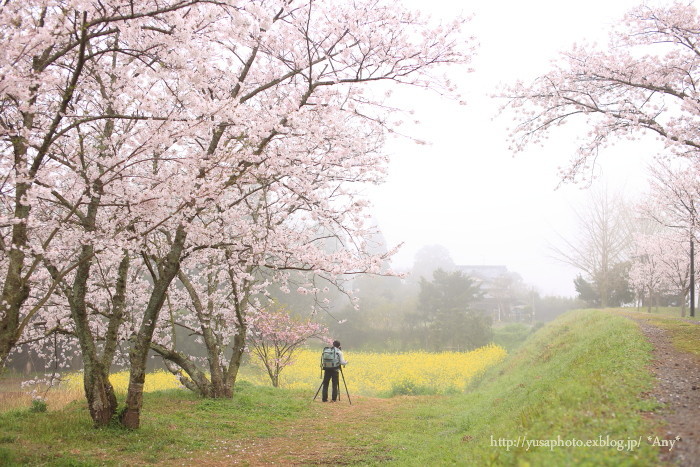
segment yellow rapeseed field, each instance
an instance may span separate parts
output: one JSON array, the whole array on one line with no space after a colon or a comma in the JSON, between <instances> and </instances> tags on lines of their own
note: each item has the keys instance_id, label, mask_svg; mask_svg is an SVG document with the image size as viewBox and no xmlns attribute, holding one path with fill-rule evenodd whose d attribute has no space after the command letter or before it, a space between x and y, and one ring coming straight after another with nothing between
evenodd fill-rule
<instances>
[{"instance_id":1,"label":"yellow rapeseed field","mask_svg":"<svg viewBox=\"0 0 700 467\"><path fill-rule=\"evenodd\" d=\"M376 396L393 392L406 393L443 393L457 391L463 391L473 378L484 372L486 368L499 362L505 357L506 352L501 346L489 345L469 352L442 352L438 353L424 352L387 353L345 351L345 357L349 364L343 370L349 393ZM281 371L280 386L285 388L311 390L315 391L321 382L320 361L320 350L301 350L295 355L294 364ZM147 373L144 390L148 392L182 387L173 375L164 371ZM259 385L271 385L270 380L266 373L253 365L248 365L241 368L239 379ZM126 392L128 384L128 371L111 374L110 379L117 392ZM80 374L74 374L69 378L68 388L82 388L82 378ZM341 389L344 394L344 387L341 380Z\"/></svg>"},{"instance_id":2,"label":"yellow rapeseed field","mask_svg":"<svg viewBox=\"0 0 700 467\"><path fill-rule=\"evenodd\" d=\"M146 374L144 389L145 392L151 392L182 387L176 377L169 372L162 370L151 372ZM116 393L126 393L128 388L129 376L129 371L120 371L122 372L112 373L109 378L114 388ZM67 377L66 385L67 389L82 388L83 384L82 373L73 373Z\"/></svg>"},{"instance_id":3,"label":"yellow rapeseed field","mask_svg":"<svg viewBox=\"0 0 700 467\"><path fill-rule=\"evenodd\" d=\"M348 389L351 394L374 395L387 394L395 388L404 388L405 393L418 392L422 389L428 392L443 393L454 391L463 391L474 377L484 372L486 368L499 362L505 357L506 352L501 346L490 345L468 352L442 352L438 353L424 352L389 353L360 352L344 351L344 355L349 364L343 370ZM298 389L317 389L321 381L320 362L320 351L302 350L294 357L295 363L282 371L280 378L280 387ZM255 374L249 367L242 371L241 378L257 384L271 384L266 374L259 373ZM341 380L341 390L345 391Z\"/></svg>"}]
</instances>

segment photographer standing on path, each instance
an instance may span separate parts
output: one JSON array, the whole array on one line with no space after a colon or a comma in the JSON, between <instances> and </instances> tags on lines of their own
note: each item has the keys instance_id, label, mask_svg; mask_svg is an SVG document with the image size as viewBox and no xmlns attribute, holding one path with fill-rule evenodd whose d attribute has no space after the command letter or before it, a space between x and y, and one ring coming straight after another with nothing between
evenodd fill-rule
<instances>
[{"instance_id":1,"label":"photographer standing on path","mask_svg":"<svg viewBox=\"0 0 700 467\"><path fill-rule=\"evenodd\" d=\"M336 401L338 397L339 385L339 374L340 365L346 365L348 362L344 360L343 354L341 348L340 342L335 340L332 347L324 347L321 360L321 367L324 371L324 375L322 385L322 402L328 402L328 389L329 383L332 379L332 402Z\"/></svg>"}]
</instances>

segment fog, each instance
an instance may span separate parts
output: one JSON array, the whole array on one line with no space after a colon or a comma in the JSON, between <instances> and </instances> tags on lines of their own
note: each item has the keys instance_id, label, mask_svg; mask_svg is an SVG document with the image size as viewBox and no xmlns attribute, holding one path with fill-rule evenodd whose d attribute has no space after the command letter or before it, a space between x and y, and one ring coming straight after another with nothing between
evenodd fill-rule
<instances>
[{"instance_id":1,"label":"fog","mask_svg":"<svg viewBox=\"0 0 700 467\"><path fill-rule=\"evenodd\" d=\"M547 72L553 59L578 41L605 44L608 32L625 12L638 4L638 0L596 1L577 3L541 0L527 2L511 1L481 1L465 3L447 0L429 1L433 18L450 18L462 10L475 16L467 29L480 43L479 53L472 65L475 71L469 74L455 68L450 75L457 83L467 105L462 106L429 92L405 90L395 96L402 106L412 108L419 123L408 127L408 133L431 143L422 146L400 138L389 141L387 148L392 157L387 183L368 193L374 205L375 217L389 245L404 244L392 263L396 269L410 270L416 252L424 245L439 244L447 247L457 265L502 265L519 274L542 294L573 296L575 269L552 258L551 247L576 228L574 209L585 204L590 190L603 185L633 200L645 187L646 167L656 145L646 142L618 144L601 154L587 184L560 186L558 168L567 164L576 147L576 134L583 129L565 127L542 146L514 156L507 144L508 127L513 121L513 114L497 115L502 101L491 97L498 92L499 86L519 79L528 80ZM425 1L403 0L413 8L427 8Z\"/></svg>"}]
</instances>

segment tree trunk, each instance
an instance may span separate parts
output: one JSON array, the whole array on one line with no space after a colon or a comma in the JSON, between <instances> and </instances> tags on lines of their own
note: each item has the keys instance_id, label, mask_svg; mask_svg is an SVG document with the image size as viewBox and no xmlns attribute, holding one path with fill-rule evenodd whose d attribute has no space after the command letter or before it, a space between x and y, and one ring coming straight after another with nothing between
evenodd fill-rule
<instances>
[{"instance_id":1,"label":"tree trunk","mask_svg":"<svg viewBox=\"0 0 700 467\"><path fill-rule=\"evenodd\" d=\"M211 328L206 326L202 326L205 344L207 351L207 362L208 360L212 388L211 393L208 397L217 398L226 397L225 379L221 364L220 353L221 349Z\"/></svg>"},{"instance_id":2,"label":"tree trunk","mask_svg":"<svg viewBox=\"0 0 700 467\"><path fill-rule=\"evenodd\" d=\"M109 374L101 364L94 362L89 363L85 360L84 381L84 387L90 415L96 427L100 427L108 425L116 411L117 407L117 400L112 386L108 378Z\"/></svg>"},{"instance_id":3,"label":"tree trunk","mask_svg":"<svg viewBox=\"0 0 700 467\"><path fill-rule=\"evenodd\" d=\"M71 313L80 347L84 365L84 385L86 397L93 422L97 427L107 425L116 411L117 404L113 389L108 378L110 361L104 364L99 357L94 338L89 326L89 318L87 310L85 297L87 289L86 283L90 268L92 253L92 246L85 245L81 254L83 260L78 268L72 289L69 298Z\"/></svg>"},{"instance_id":4,"label":"tree trunk","mask_svg":"<svg viewBox=\"0 0 700 467\"><path fill-rule=\"evenodd\" d=\"M11 302L3 302L7 304L3 310L5 313L0 321L0 374L3 372L10 354L14 348L18 339L17 338L17 330L19 327L19 307Z\"/></svg>"},{"instance_id":5,"label":"tree trunk","mask_svg":"<svg viewBox=\"0 0 700 467\"><path fill-rule=\"evenodd\" d=\"M228 398L232 397L232 388L227 385L225 374L221 367L221 362L219 356L219 348L217 345L216 348L212 348L208 349L209 353L210 370L212 389L209 397L214 398ZM215 355L215 359L211 357Z\"/></svg>"},{"instance_id":6,"label":"tree trunk","mask_svg":"<svg viewBox=\"0 0 700 467\"><path fill-rule=\"evenodd\" d=\"M178 228L169 252L163 262L158 268L159 273L157 279L154 280L154 286L142 320L141 325L130 352L130 376L125 408L121 414L120 421L126 428L137 429L140 425L140 413L143 403L143 390L145 379L146 363L158 317L164 303L169 286L179 271L180 261L187 234L182 224Z\"/></svg>"},{"instance_id":7,"label":"tree trunk","mask_svg":"<svg viewBox=\"0 0 700 467\"><path fill-rule=\"evenodd\" d=\"M27 203L26 196L33 182L17 181L14 190L14 221L10 249L7 255L9 261L2 292L0 310L0 372L4 369L9 355L20 338L20 309L29 296L29 276L22 277L25 264L25 253L28 243L27 221L32 207ZM87 39L86 29L82 27L77 60L69 80L62 93L60 105L44 135L42 143L32 158L28 157L29 144L22 131L12 131L11 143L13 150L14 171L18 179L33 180L52 144L56 130L61 122L73 98L77 83L84 68ZM33 129L35 125L35 113L27 110L23 112L22 129ZM30 93L27 109L31 109L37 101L38 85L31 85L29 89ZM46 54L38 54L33 57L33 69L39 75L40 67L45 65L39 57ZM87 13L83 12L82 26L86 25ZM52 46L43 51L49 52Z\"/></svg>"},{"instance_id":8,"label":"tree trunk","mask_svg":"<svg viewBox=\"0 0 700 467\"><path fill-rule=\"evenodd\" d=\"M207 360L209 367L209 377L187 356L174 349L169 349L156 343L151 343L150 348L162 356L169 371L177 376L182 384L189 389L203 397L212 398L231 398L245 348L245 337L247 328L241 307L241 300L234 284L234 295L237 306L237 331L233 339L232 352L228 367L224 366L221 359L223 351L222 345L215 332L209 325L205 324L213 314L214 303L209 299L206 311L199 294L187 275L182 271L178 271L178 278L187 290L200 321L202 334L207 351ZM216 285L209 283L207 294L210 298ZM182 371L188 374L183 376Z\"/></svg>"},{"instance_id":9,"label":"tree trunk","mask_svg":"<svg viewBox=\"0 0 700 467\"><path fill-rule=\"evenodd\" d=\"M658 292L655 292L654 297L654 302L656 313L660 312L659 311L659 303L660 299L659 294Z\"/></svg>"},{"instance_id":10,"label":"tree trunk","mask_svg":"<svg viewBox=\"0 0 700 467\"><path fill-rule=\"evenodd\" d=\"M90 414L96 427L107 425L116 411L117 404L113 389L108 378L111 361L102 361L98 356L98 351L95 339L90 328L90 319L87 307L88 280L94 257L94 247L91 243L81 246L79 262L71 288L65 290L70 306L71 315L81 350L84 366L84 386ZM102 185L96 181L92 187L92 193L83 225L86 232L94 232L96 227L96 219L102 193ZM59 280L56 269L49 267L55 280ZM109 347L117 343L106 342L105 347ZM110 328L114 325L110 323Z\"/></svg>"},{"instance_id":11,"label":"tree trunk","mask_svg":"<svg viewBox=\"0 0 700 467\"><path fill-rule=\"evenodd\" d=\"M21 307L29 296L29 286L22 277L25 259L24 251L28 242L26 220L29 214L29 206L21 203L22 198L28 190L28 185L19 182L16 187L15 206L15 218L19 221L13 225L12 230L11 248L8 254L9 263L2 292L2 304L0 310L1 315L0 324L0 370L4 369L9 355L19 339L20 315Z\"/></svg>"},{"instance_id":12,"label":"tree trunk","mask_svg":"<svg viewBox=\"0 0 700 467\"><path fill-rule=\"evenodd\" d=\"M184 354L155 343L151 343L151 349L158 353L163 359L169 371L178 377L179 381L186 387L200 396L208 398L232 398L235 384L245 349L245 336L246 329L239 330L234 337L231 357L228 367L222 374L220 378L209 380L204 372ZM183 370L188 376L182 375Z\"/></svg>"},{"instance_id":13,"label":"tree trunk","mask_svg":"<svg viewBox=\"0 0 700 467\"><path fill-rule=\"evenodd\" d=\"M214 390L211 383L204 372L203 372L185 355L179 352L167 348L157 343L151 343L151 349L158 353L164 360L165 365L171 373L177 376L180 382L186 387L197 394L203 397L213 397ZM187 376L183 375L181 371L187 372Z\"/></svg>"},{"instance_id":14,"label":"tree trunk","mask_svg":"<svg viewBox=\"0 0 700 467\"><path fill-rule=\"evenodd\" d=\"M240 364L242 352L242 348L237 357L233 357L228 370L220 378L209 380L206 374L202 371L190 360L184 354L167 348L158 344L152 343L151 348L163 357L167 368L172 374L176 375L181 383L190 390L203 397L208 398L231 398L233 394L233 386ZM182 374L183 370L186 374L186 376Z\"/></svg>"},{"instance_id":15,"label":"tree trunk","mask_svg":"<svg viewBox=\"0 0 700 467\"><path fill-rule=\"evenodd\" d=\"M681 304L681 317L685 317L686 315L686 304L687 290L683 290L679 297L679 300Z\"/></svg>"},{"instance_id":16,"label":"tree trunk","mask_svg":"<svg viewBox=\"0 0 700 467\"><path fill-rule=\"evenodd\" d=\"M91 417L96 427L107 425L116 411L117 403L113 388L108 378L109 370L100 360L97 355L97 351L92 334L88 328L87 317L83 306L79 304L72 304L71 308L73 319L76 325L76 333L80 345L84 368L84 387Z\"/></svg>"},{"instance_id":17,"label":"tree trunk","mask_svg":"<svg viewBox=\"0 0 700 467\"><path fill-rule=\"evenodd\" d=\"M125 283L129 265L129 257L126 251L124 257L120 263L113 309L108 324L103 354L101 359L97 360L97 356L94 352L94 345L88 346L93 351L83 351L83 358L85 362L84 381L84 386L91 417L96 426L105 426L109 423L116 412L117 402L113 387L109 380L109 370L116 350L118 330L123 320L123 314L124 296L126 285Z\"/></svg>"},{"instance_id":18,"label":"tree trunk","mask_svg":"<svg viewBox=\"0 0 700 467\"><path fill-rule=\"evenodd\" d=\"M143 389L145 381L145 372L144 368L145 364L139 364L139 354L133 352L130 356L131 369L130 370L130 375L126 405L120 416L120 422L125 428L136 429L140 427L140 411L143 404Z\"/></svg>"},{"instance_id":19,"label":"tree trunk","mask_svg":"<svg viewBox=\"0 0 700 467\"><path fill-rule=\"evenodd\" d=\"M80 261L74 278L72 287L64 286L64 293L69 302L71 315L75 328L75 334L79 342L84 369L84 388L90 414L96 427L107 425L116 411L117 403L113 388L108 378L113 354L106 351L102 359L98 357L98 352L94 337L89 325L89 317L86 304L87 280L91 268L93 253L93 245L84 245L81 250ZM108 331L105 337L105 349L116 347L116 331L112 332ZM108 329L117 328L122 317L114 312L108 325ZM58 272L54 266L46 265L49 271L56 281ZM109 340L114 338L115 342Z\"/></svg>"},{"instance_id":20,"label":"tree trunk","mask_svg":"<svg viewBox=\"0 0 700 467\"><path fill-rule=\"evenodd\" d=\"M239 327L239 331L235 334L232 350L232 354L226 376L227 387L230 392L232 397L239 369L242 361L242 357L245 349L245 337L247 330L247 326L244 325Z\"/></svg>"}]
</instances>

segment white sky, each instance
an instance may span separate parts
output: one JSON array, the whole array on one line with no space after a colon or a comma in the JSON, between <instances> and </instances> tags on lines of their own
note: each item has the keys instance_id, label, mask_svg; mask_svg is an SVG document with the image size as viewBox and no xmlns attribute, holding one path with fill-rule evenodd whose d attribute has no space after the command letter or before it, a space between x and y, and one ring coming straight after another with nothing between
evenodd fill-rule
<instances>
[{"instance_id":1,"label":"white sky","mask_svg":"<svg viewBox=\"0 0 700 467\"><path fill-rule=\"evenodd\" d=\"M406 95L421 122L413 134L432 143L428 146L417 146L405 141L392 141L387 148L392 156L388 181L371 194L376 219L390 246L404 241L404 246L394 259L394 268L410 268L417 250L426 245L439 244L446 246L456 264L498 264L506 266L544 294L575 295L573 284L576 270L551 258L550 245L559 244L558 235L571 234L576 224L572 206L582 206L590 194L582 186L564 185L558 189L558 166L566 166L574 150L573 131L564 131L544 146L514 156L508 149L506 128L513 121L511 116L495 117L500 103L491 97L500 83L533 78L548 71L552 60L576 42L598 42L605 45L608 32L627 10L639 4L639 0L590 0L586 2L567 2L559 0L480 0L469 2L446 0L402 0L416 9L430 5L432 16L448 18L461 11L475 16L469 29L480 43L479 54L473 64L474 74L454 76L468 103L465 107L446 101L434 94ZM599 158L598 173L612 191L622 189L630 198L645 188L646 165L654 145L628 143L608 150ZM604 182L593 182L593 188Z\"/></svg>"}]
</instances>

